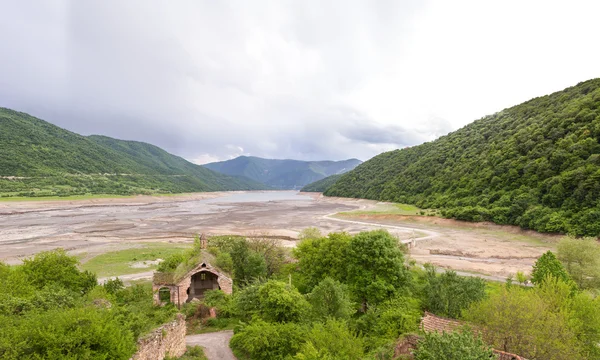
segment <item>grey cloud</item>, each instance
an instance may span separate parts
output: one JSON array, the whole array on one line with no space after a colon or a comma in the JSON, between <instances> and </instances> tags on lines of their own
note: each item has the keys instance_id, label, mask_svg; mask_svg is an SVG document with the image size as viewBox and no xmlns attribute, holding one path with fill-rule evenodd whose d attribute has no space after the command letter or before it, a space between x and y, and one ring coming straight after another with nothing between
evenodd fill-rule
<instances>
[{"instance_id":1,"label":"grey cloud","mask_svg":"<svg viewBox=\"0 0 600 360\"><path fill-rule=\"evenodd\" d=\"M455 91L455 76L440 86L427 80L444 76L433 57L417 57L429 43L421 44L414 31L416 22L424 23L429 12L445 5L438 0L368 2L356 0L306 1L183 0L175 2L147 1L58 0L44 3L25 0L0 3L3 20L0 24L0 105L27 112L73 131L85 134L102 134L119 138L149 142L191 160L224 159L241 154L280 158L317 159L369 158L383 151L428 141L457 128L456 114L468 114L460 125L482 115L473 94ZM430 41L437 39L434 27ZM486 101L498 96L485 94ZM597 61L588 60L594 70Z\"/></svg>"}]
</instances>

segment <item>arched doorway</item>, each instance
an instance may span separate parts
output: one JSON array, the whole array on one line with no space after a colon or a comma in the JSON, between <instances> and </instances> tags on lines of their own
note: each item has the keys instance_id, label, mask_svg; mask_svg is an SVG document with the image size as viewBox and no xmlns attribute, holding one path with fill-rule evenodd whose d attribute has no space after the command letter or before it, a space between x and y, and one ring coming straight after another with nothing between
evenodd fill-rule
<instances>
[{"instance_id":1,"label":"arched doorway","mask_svg":"<svg viewBox=\"0 0 600 360\"><path fill-rule=\"evenodd\" d=\"M188 302L196 298L200 299L204 297L204 292L208 290L220 289L218 281L218 276L209 271L201 271L191 276L191 282L189 290Z\"/></svg>"},{"instance_id":2,"label":"arched doorway","mask_svg":"<svg viewBox=\"0 0 600 360\"><path fill-rule=\"evenodd\" d=\"M158 291L158 295L160 303L166 303L171 302L171 292L170 288L166 287L161 287Z\"/></svg>"}]
</instances>

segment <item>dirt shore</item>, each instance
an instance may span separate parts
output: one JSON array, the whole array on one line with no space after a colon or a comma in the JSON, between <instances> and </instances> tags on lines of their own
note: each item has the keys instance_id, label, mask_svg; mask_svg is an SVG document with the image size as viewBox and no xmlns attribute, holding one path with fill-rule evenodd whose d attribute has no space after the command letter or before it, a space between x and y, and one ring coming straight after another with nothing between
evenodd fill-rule
<instances>
[{"instance_id":1,"label":"dirt shore","mask_svg":"<svg viewBox=\"0 0 600 360\"><path fill-rule=\"evenodd\" d=\"M411 256L419 263L431 262L437 266L497 276L508 276L519 271L529 272L535 259L545 251L552 248L556 238L521 231L512 227L502 227L486 224L470 224L439 218L385 215L330 216L335 213L374 208L379 203L369 200L328 198L315 194L298 194L294 192L225 192L192 194L165 197L145 196L112 199L108 198L70 201L33 201L0 203L0 260L12 264L20 262L22 258L42 251L61 247L73 254L85 255L84 259L103 253L136 246L141 242L191 242L194 234L268 234L294 239L303 228L316 226L323 232L346 231L351 233L385 227L402 240L415 239L417 246L411 250ZM295 246L294 241L287 241L285 246Z\"/></svg>"}]
</instances>

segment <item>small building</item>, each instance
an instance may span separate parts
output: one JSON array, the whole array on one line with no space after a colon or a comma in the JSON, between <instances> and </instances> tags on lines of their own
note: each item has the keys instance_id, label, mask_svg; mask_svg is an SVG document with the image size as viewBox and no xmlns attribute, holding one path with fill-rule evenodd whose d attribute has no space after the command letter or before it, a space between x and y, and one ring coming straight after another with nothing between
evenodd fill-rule
<instances>
[{"instance_id":1,"label":"small building","mask_svg":"<svg viewBox=\"0 0 600 360\"><path fill-rule=\"evenodd\" d=\"M201 239L203 249L202 249L196 266L183 274L155 272L153 278L153 286L154 300L155 304L163 304L170 302L180 307L184 303L203 298L205 291L218 289L228 294L232 294L233 281L227 274L211 264L215 260L206 250L206 240L204 236Z\"/></svg>"}]
</instances>

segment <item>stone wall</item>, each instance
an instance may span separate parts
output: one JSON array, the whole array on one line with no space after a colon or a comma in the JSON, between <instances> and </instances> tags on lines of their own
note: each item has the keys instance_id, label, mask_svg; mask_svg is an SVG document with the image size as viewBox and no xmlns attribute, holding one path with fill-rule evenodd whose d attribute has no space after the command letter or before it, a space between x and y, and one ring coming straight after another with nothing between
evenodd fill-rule
<instances>
[{"instance_id":1,"label":"stone wall","mask_svg":"<svg viewBox=\"0 0 600 360\"><path fill-rule=\"evenodd\" d=\"M182 356L186 350L186 344L185 340L186 332L186 325L184 316L178 313L177 319L169 323L165 324L138 340L138 350L130 360L163 360L166 355L174 357Z\"/></svg>"}]
</instances>

